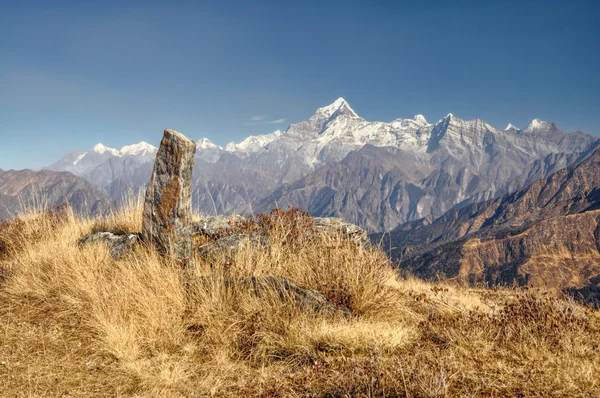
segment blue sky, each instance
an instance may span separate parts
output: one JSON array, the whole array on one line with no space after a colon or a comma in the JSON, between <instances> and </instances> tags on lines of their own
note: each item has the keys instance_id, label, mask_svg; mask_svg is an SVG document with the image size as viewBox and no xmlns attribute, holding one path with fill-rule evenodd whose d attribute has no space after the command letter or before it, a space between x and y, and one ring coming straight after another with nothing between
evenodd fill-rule
<instances>
[{"instance_id":1,"label":"blue sky","mask_svg":"<svg viewBox=\"0 0 600 398\"><path fill-rule=\"evenodd\" d=\"M433 122L450 112L465 119L479 117L502 129L509 121L521 127L534 117L557 122L566 131L579 130L600 136L600 23L600 1L324 1L212 1L174 2L132 1L38 2L24 1L0 1L0 169L44 167L71 150L87 150L98 142L116 148L144 140L157 145L165 127L174 128L196 140L204 136L221 145L242 139L251 134L266 133L309 118L317 107L327 105L342 95L364 119L387 121L420 113Z\"/></svg>"}]
</instances>

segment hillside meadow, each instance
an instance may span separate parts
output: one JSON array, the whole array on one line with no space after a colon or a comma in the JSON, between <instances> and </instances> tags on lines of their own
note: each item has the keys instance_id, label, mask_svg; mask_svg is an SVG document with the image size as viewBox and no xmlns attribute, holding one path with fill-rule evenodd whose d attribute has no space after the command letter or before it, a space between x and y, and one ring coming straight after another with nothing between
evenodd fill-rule
<instances>
[{"instance_id":1,"label":"hillside meadow","mask_svg":"<svg viewBox=\"0 0 600 398\"><path fill-rule=\"evenodd\" d=\"M77 246L78 239L91 231L141 231L140 203L134 201L104 218L77 218L67 206L50 211L30 211L0 226L0 395L8 397L243 397L509 397L595 397L600 389L600 312L565 297L554 297L540 290L509 288L484 289L425 282L399 275L390 265L384 251L355 245L340 237L310 232L310 219L299 213L280 211L266 216L252 227L269 236L270 250L248 244L232 257L196 258L193 266L184 268L144 246L115 261L105 245ZM274 291L258 296L247 290L226 288L225 280L268 275L284 277L302 287L320 291L331 301L352 314L312 311Z\"/></svg>"}]
</instances>

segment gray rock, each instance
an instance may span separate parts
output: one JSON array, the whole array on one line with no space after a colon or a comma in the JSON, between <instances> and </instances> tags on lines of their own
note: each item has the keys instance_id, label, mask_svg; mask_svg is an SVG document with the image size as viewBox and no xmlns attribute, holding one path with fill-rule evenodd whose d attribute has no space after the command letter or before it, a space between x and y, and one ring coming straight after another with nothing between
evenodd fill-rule
<instances>
[{"instance_id":1,"label":"gray rock","mask_svg":"<svg viewBox=\"0 0 600 398\"><path fill-rule=\"evenodd\" d=\"M262 236L257 236L246 234L235 234L229 236L223 237L217 240L210 242L198 247L197 252L201 257L210 258L216 258L219 256L225 256L225 258L233 258L238 251L245 245L248 244L254 247L268 249L269 243L267 238Z\"/></svg>"},{"instance_id":2,"label":"gray rock","mask_svg":"<svg viewBox=\"0 0 600 398\"><path fill-rule=\"evenodd\" d=\"M192 250L191 205L191 182L196 146L194 142L183 135L174 130L166 129L157 154L152 174L146 193L143 213L142 232L144 241L154 245L160 253L170 255L185 264L193 261Z\"/></svg>"},{"instance_id":3,"label":"gray rock","mask_svg":"<svg viewBox=\"0 0 600 398\"><path fill-rule=\"evenodd\" d=\"M335 304L329 300L319 291L302 287L283 277L275 276L254 276L246 278L228 278L220 280L216 278L210 277L201 278L199 282L204 284L213 283L216 281L222 281L227 289L250 292L260 298L264 297L271 292L276 292L279 297L282 301L292 302L303 310L308 311L313 311L321 315L329 317L340 315L347 317L352 316L349 309Z\"/></svg>"},{"instance_id":4,"label":"gray rock","mask_svg":"<svg viewBox=\"0 0 600 398\"><path fill-rule=\"evenodd\" d=\"M138 233L116 234L109 232L95 232L97 233L87 234L78 240L78 246L82 247L93 244L102 243L107 245L110 250L110 254L114 259L118 259L131 251L134 246L140 243L140 236Z\"/></svg>"},{"instance_id":5,"label":"gray rock","mask_svg":"<svg viewBox=\"0 0 600 398\"><path fill-rule=\"evenodd\" d=\"M232 215L228 216L224 215L220 215L216 216L209 216L203 217L192 225L194 235L202 235L213 238L219 237L227 234L241 223L247 220L243 217L238 215Z\"/></svg>"},{"instance_id":6,"label":"gray rock","mask_svg":"<svg viewBox=\"0 0 600 398\"><path fill-rule=\"evenodd\" d=\"M369 245L368 233L356 225L346 222L338 218L333 218L315 217L313 219L314 227L317 231L326 232L334 234L339 234L342 236L359 245Z\"/></svg>"}]
</instances>

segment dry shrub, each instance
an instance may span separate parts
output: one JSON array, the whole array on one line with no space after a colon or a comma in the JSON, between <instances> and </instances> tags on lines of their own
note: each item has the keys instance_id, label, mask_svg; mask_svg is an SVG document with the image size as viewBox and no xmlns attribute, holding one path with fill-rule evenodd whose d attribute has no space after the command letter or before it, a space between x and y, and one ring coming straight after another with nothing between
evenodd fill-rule
<instances>
[{"instance_id":1,"label":"dry shrub","mask_svg":"<svg viewBox=\"0 0 600 398\"><path fill-rule=\"evenodd\" d=\"M251 217L246 221L241 223L239 227L239 233L244 233L262 236L268 236L271 242L277 245L282 245L296 247L314 242L317 237L316 231L314 230L312 217L307 212L297 208L292 208L285 210L274 207L269 214L261 213Z\"/></svg>"}]
</instances>

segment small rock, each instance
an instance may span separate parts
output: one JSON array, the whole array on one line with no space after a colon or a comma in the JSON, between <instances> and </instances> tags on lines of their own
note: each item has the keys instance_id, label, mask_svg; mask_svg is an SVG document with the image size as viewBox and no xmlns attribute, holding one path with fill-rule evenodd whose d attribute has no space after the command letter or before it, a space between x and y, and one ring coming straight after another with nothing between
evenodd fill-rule
<instances>
[{"instance_id":1,"label":"small rock","mask_svg":"<svg viewBox=\"0 0 600 398\"><path fill-rule=\"evenodd\" d=\"M138 233L116 234L109 232L95 232L97 233L87 234L78 240L78 246L81 247L92 244L99 243L104 243L110 248L110 254L114 259L118 259L127 253L131 251L134 246L140 242L140 236Z\"/></svg>"},{"instance_id":2,"label":"small rock","mask_svg":"<svg viewBox=\"0 0 600 398\"><path fill-rule=\"evenodd\" d=\"M248 244L254 247L267 249L269 245L267 237L245 234L233 234L205 244L197 248L197 252L200 256L208 258L216 258L220 255L223 255L227 258L233 258L238 251L245 245Z\"/></svg>"},{"instance_id":3,"label":"small rock","mask_svg":"<svg viewBox=\"0 0 600 398\"><path fill-rule=\"evenodd\" d=\"M368 246L369 244L368 233L356 225L346 222L339 218L313 217L314 228L318 231L327 232L335 234L339 234L353 242L359 245Z\"/></svg>"},{"instance_id":4,"label":"small rock","mask_svg":"<svg viewBox=\"0 0 600 398\"><path fill-rule=\"evenodd\" d=\"M246 220L244 217L237 215L232 215L228 216L224 215L220 215L216 216L210 216L202 217L199 221L192 223L193 233L195 235L201 235L213 238L218 238L224 235L226 235Z\"/></svg>"}]
</instances>

